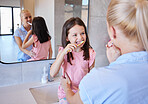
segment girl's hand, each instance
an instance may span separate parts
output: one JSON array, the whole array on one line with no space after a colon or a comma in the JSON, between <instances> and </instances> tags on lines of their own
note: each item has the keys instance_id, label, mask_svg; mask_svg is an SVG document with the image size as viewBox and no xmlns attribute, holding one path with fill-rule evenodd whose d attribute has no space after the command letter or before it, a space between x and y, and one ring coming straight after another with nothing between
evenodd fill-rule
<instances>
[{"instance_id":1,"label":"girl's hand","mask_svg":"<svg viewBox=\"0 0 148 104\"><path fill-rule=\"evenodd\" d=\"M77 46L75 45L77 44L68 44L63 51L66 55L69 51L70 52L74 51Z\"/></svg>"},{"instance_id":2,"label":"girl's hand","mask_svg":"<svg viewBox=\"0 0 148 104\"><path fill-rule=\"evenodd\" d=\"M106 52L108 60L110 63L115 61L121 54L120 49L114 45L110 40L106 46L106 50L107 48Z\"/></svg>"},{"instance_id":3,"label":"girl's hand","mask_svg":"<svg viewBox=\"0 0 148 104\"><path fill-rule=\"evenodd\" d=\"M35 57L36 55L36 53L35 53L31 50L29 54L30 57Z\"/></svg>"},{"instance_id":4,"label":"girl's hand","mask_svg":"<svg viewBox=\"0 0 148 104\"><path fill-rule=\"evenodd\" d=\"M66 72L65 75L66 76L62 76L61 81L62 89L63 87L65 94L67 90L71 89L71 81L68 75L67 74Z\"/></svg>"},{"instance_id":5,"label":"girl's hand","mask_svg":"<svg viewBox=\"0 0 148 104\"><path fill-rule=\"evenodd\" d=\"M29 37L32 33L32 30L29 30L27 34Z\"/></svg>"}]
</instances>

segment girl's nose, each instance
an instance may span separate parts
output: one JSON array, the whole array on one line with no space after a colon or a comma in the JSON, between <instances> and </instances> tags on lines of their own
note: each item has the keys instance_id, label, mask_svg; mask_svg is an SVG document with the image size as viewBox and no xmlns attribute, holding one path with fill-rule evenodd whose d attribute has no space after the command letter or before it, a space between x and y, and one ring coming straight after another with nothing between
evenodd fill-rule
<instances>
[{"instance_id":1,"label":"girl's nose","mask_svg":"<svg viewBox=\"0 0 148 104\"><path fill-rule=\"evenodd\" d=\"M80 40L82 39L82 35L80 33L78 36L79 41Z\"/></svg>"}]
</instances>

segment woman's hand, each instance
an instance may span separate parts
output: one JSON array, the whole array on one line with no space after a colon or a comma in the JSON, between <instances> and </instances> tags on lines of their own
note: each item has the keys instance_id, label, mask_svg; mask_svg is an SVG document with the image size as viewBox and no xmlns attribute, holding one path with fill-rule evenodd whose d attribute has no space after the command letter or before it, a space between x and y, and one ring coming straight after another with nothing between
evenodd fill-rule
<instances>
[{"instance_id":1,"label":"woman's hand","mask_svg":"<svg viewBox=\"0 0 148 104\"><path fill-rule=\"evenodd\" d=\"M115 61L121 54L120 49L114 45L110 40L106 46L106 52L108 60L110 63Z\"/></svg>"},{"instance_id":2,"label":"woman's hand","mask_svg":"<svg viewBox=\"0 0 148 104\"><path fill-rule=\"evenodd\" d=\"M65 75L66 76L62 76L61 81L62 88L63 88L65 93L69 90L71 90L71 81L68 75L67 74L66 72Z\"/></svg>"}]
</instances>

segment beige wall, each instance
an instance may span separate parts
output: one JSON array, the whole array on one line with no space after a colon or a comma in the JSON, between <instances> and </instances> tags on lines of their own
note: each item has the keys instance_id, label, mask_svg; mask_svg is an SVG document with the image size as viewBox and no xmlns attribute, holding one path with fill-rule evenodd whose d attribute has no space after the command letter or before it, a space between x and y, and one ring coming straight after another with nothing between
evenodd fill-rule
<instances>
[{"instance_id":1,"label":"beige wall","mask_svg":"<svg viewBox=\"0 0 148 104\"><path fill-rule=\"evenodd\" d=\"M22 9L25 8L23 9L28 9L31 13L34 18L35 12L35 8L34 10L35 6L34 3L35 5L35 0L21 0L22 5L21 3L22 7Z\"/></svg>"}]
</instances>

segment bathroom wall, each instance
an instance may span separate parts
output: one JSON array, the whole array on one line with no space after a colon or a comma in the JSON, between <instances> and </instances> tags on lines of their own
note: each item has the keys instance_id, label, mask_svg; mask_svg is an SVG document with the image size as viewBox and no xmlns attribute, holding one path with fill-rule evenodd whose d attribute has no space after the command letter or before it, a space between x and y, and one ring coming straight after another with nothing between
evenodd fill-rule
<instances>
[{"instance_id":1,"label":"bathroom wall","mask_svg":"<svg viewBox=\"0 0 148 104\"><path fill-rule=\"evenodd\" d=\"M98 67L99 67L103 66L108 65L108 61L106 55L106 50L105 46L109 39L107 31L106 22L106 14L108 5L110 1L111 0L90 0L90 4L89 19L89 33L90 43L93 48L96 52L96 59L95 63L96 62L95 66Z\"/></svg>"},{"instance_id":2,"label":"bathroom wall","mask_svg":"<svg viewBox=\"0 0 148 104\"><path fill-rule=\"evenodd\" d=\"M25 83L36 82L40 82L41 80L43 68L44 66L48 66L48 65L53 63L54 62L54 58L53 60L45 60L41 61L27 62L22 63L10 64L4 64L0 63L0 87L7 86L15 85Z\"/></svg>"}]
</instances>

